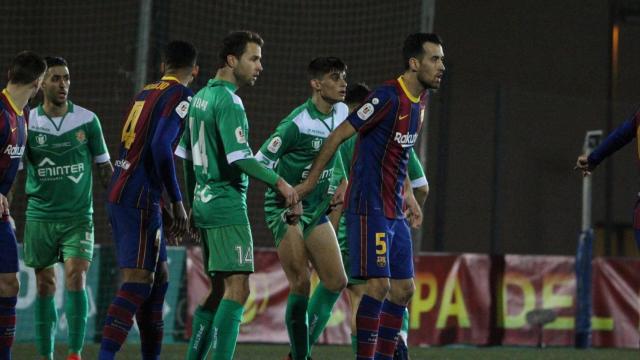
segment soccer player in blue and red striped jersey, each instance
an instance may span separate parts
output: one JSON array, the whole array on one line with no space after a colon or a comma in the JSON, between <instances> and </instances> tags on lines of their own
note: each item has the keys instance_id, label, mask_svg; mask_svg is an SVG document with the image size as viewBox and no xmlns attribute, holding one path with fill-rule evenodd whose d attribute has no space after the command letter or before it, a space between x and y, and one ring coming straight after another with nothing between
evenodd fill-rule
<instances>
[{"instance_id":1,"label":"soccer player in blue and red striped jersey","mask_svg":"<svg viewBox=\"0 0 640 360\"><path fill-rule=\"evenodd\" d=\"M600 163L636 138L640 132L640 107L603 140L601 144L594 149L588 156L584 154L579 156L574 169L582 171L583 176L588 176ZM634 209L634 218L633 223L635 238L638 249L640 249L640 193ZM640 160L640 145L637 151L639 162Z\"/></svg>"},{"instance_id":2,"label":"soccer player in blue and red striped jersey","mask_svg":"<svg viewBox=\"0 0 640 360\"><path fill-rule=\"evenodd\" d=\"M15 332L15 307L19 290L18 274L18 254L15 230L10 220L9 203L8 197L17 173L20 161L25 149L27 133L28 102L39 90L43 80L46 69L46 63L42 57L30 51L23 51L13 59L8 72L8 83L6 87L0 94L0 238L0 359L11 359L11 347L13 343Z\"/></svg>"},{"instance_id":3,"label":"soccer player in blue and red striped jersey","mask_svg":"<svg viewBox=\"0 0 640 360\"><path fill-rule=\"evenodd\" d=\"M116 249L118 267L121 269L122 283L108 310L102 335L99 359L113 359L128 335L135 314L140 332L142 359L159 359L163 333L162 309L168 284L166 241L164 237L161 210L161 196L165 190L171 202L173 221L170 231L174 239L180 239L187 231L187 215L184 208L176 174L173 153L184 128L185 120L193 93L187 86L199 72L196 63L197 52L194 46L185 41L173 41L166 46L162 67L165 74L160 81L147 85L135 98L129 110L123 128L119 153L109 188L107 205Z\"/></svg>"},{"instance_id":4,"label":"soccer player in blue and red striped jersey","mask_svg":"<svg viewBox=\"0 0 640 360\"><path fill-rule=\"evenodd\" d=\"M357 332L357 359L392 359L404 311L414 291L411 237L408 222L415 228L422 223L422 212L411 191L411 185L406 176L409 151L415 143L421 127L427 96L426 90L439 88L444 71L444 57L441 40L437 35L428 33L414 33L406 38L403 48L405 72L396 79L389 81L372 92L364 102L328 138L314 161L307 180L295 188L301 197L309 193L316 183L323 168L341 143L358 132L345 201L351 277L366 279L367 287L358 309L356 322ZM409 192L406 202L408 214L405 219L403 193Z\"/></svg>"}]
</instances>

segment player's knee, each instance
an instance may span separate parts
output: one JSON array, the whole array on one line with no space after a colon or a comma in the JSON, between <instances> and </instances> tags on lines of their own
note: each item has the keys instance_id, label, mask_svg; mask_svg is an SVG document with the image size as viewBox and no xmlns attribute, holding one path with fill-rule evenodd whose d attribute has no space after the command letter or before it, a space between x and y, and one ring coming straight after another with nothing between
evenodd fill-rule
<instances>
[{"instance_id":1,"label":"player's knee","mask_svg":"<svg viewBox=\"0 0 640 360\"><path fill-rule=\"evenodd\" d=\"M412 297L415 291L415 285L412 281L410 282L404 282L400 284L394 284L394 287L390 290L389 299L393 302L399 304L404 305L408 304Z\"/></svg>"},{"instance_id":2,"label":"player's knee","mask_svg":"<svg viewBox=\"0 0 640 360\"><path fill-rule=\"evenodd\" d=\"M36 274L36 284L37 294L40 296L47 296L55 294L56 289L55 272L40 272Z\"/></svg>"},{"instance_id":3,"label":"player's knee","mask_svg":"<svg viewBox=\"0 0 640 360\"><path fill-rule=\"evenodd\" d=\"M310 292L310 285L311 287L310 279L306 276L305 276L301 274L300 275L295 277L290 285L292 291L298 294L304 295L308 295Z\"/></svg>"},{"instance_id":4,"label":"player's knee","mask_svg":"<svg viewBox=\"0 0 640 360\"><path fill-rule=\"evenodd\" d=\"M153 284L154 280L154 273L150 271L146 270L138 269L123 269L122 276L124 282L126 283L131 282L136 283L140 283Z\"/></svg>"},{"instance_id":5,"label":"player's knee","mask_svg":"<svg viewBox=\"0 0 640 360\"><path fill-rule=\"evenodd\" d=\"M2 280L0 282L0 296L5 297L17 296L19 291L19 286L20 284L17 276L2 276Z\"/></svg>"},{"instance_id":6,"label":"player's knee","mask_svg":"<svg viewBox=\"0 0 640 360\"><path fill-rule=\"evenodd\" d=\"M341 274L333 277L327 281L323 281L323 283L326 289L332 292L340 292L344 289L346 288L348 281L346 275L343 273Z\"/></svg>"},{"instance_id":7,"label":"player's knee","mask_svg":"<svg viewBox=\"0 0 640 360\"><path fill-rule=\"evenodd\" d=\"M74 268L66 272L65 285L68 290L77 291L84 289L86 281L86 270L82 269Z\"/></svg>"},{"instance_id":8,"label":"player's knee","mask_svg":"<svg viewBox=\"0 0 640 360\"><path fill-rule=\"evenodd\" d=\"M375 279L369 279L367 282L367 294L373 297L378 300L382 300L386 297L390 290L390 284L388 278L377 278Z\"/></svg>"}]
</instances>

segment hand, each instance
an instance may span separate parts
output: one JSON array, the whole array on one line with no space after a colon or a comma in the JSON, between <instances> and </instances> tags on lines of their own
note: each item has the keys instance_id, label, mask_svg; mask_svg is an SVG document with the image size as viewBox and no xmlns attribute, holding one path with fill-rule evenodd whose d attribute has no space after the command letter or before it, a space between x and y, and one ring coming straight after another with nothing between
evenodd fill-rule
<instances>
[{"instance_id":1,"label":"hand","mask_svg":"<svg viewBox=\"0 0 640 360\"><path fill-rule=\"evenodd\" d=\"M333 209L339 206L343 205L346 191L348 183L346 180L343 180L338 187L337 187L335 192L330 203L330 209Z\"/></svg>"},{"instance_id":2,"label":"hand","mask_svg":"<svg viewBox=\"0 0 640 360\"><path fill-rule=\"evenodd\" d=\"M302 202L298 202L298 203L290 207L284 214L284 218L286 223L290 225L297 225L303 213L303 209Z\"/></svg>"},{"instance_id":3,"label":"hand","mask_svg":"<svg viewBox=\"0 0 640 360\"><path fill-rule=\"evenodd\" d=\"M193 209L190 209L188 217L189 219L189 234L195 243L200 243L200 233L196 226L195 227L195 222L193 214Z\"/></svg>"},{"instance_id":4,"label":"hand","mask_svg":"<svg viewBox=\"0 0 640 360\"><path fill-rule=\"evenodd\" d=\"M182 241L183 236L187 234L188 230L188 219L187 214L184 208L182 201L177 201L172 203L172 208L173 222L169 231L170 236L169 239L174 238L170 241L170 245L179 245Z\"/></svg>"},{"instance_id":5,"label":"hand","mask_svg":"<svg viewBox=\"0 0 640 360\"><path fill-rule=\"evenodd\" d=\"M276 184L277 189L281 196L283 196L285 201L284 207L290 207L298 203L299 199L298 194L295 189L282 178L279 178Z\"/></svg>"},{"instance_id":6,"label":"hand","mask_svg":"<svg viewBox=\"0 0 640 360\"><path fill-rule=\"evenodd\" d=\"M574 168L574 170L582 171L583 177L590 175L594 168L589 164L587 155L582 155L577 158L576 165Z\"/></svg>"},{"instance_id":7,"label":"hand","mask_svg":"<svg viewBox=\"0 0 640 360\"><path fill-rule=\"evenodd\" d=\"M405 215L407 218L411 227L417 230L421 226L423 219L422 209L421 208L413 195L407 196L406 201L407 208L405 212Z\"/></svg>"},{"instance_id":8,"label":"hand","mask_svg":"<svg viewBox=\"0 0 640 360\"><path fill-rule=\"evenodd\" d=\"M306 196L311 190L307 181L303 181L294 187L295 190L298 195L299 199L300 200Z\"/></svg>"},{"instance_id":9,"label":"hand","mask_svg":"<svg viewBox=\"0 0 640 360\"><path fill-rule=\"evenodd\" d=\"M5 215L9 216L10 214L9 209L9 205L8 200L6 196L0 193L0 215L4 216Z\"/></svg>"}]
</instances>

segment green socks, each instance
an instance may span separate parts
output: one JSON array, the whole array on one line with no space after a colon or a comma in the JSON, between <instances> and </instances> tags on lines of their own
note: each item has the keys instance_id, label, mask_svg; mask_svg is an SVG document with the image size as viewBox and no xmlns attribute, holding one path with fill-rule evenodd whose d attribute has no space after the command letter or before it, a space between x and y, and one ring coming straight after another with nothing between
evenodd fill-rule
<instances>
[{"instance_id":1,"label":"green socks","mask_svg":"<svg viewBox=\"0 0 640 360\"><path fill-rule=\"evenodd\" d=\"M192 334L189 343L186 359L189 360L197 360L206 359L208 353L212 342L211 333L212 335L213 320L216 312L208 310L199 305L194 314L192 321Z\"/></svg>"},{"instance_id":2,"label":"green socks","mask_svg":"<svg viewBox=\"0 0 640 360\"><path fill-rule=\"evenodd\" d=\"M57 318L57 312L55 306L54 295L50 295L48 296L37 296L35 303L35 328L36 348L39 355L53 359L53 348Z\"/></svg>"},{"instance_id":3,"label":"green socks","mask_svg":"<svg viewBox=\"0 0 640 360\"><path fill-rule=\"evenodd\" d=\"M213 321L212 337L213 349L213 360L229 360L233 359L243 311L243 305L237 302L230 300L224 299L220 302Z\"/></svg>"},{"instance_id":4,"label":"green socks","mask_svg":"<svg viewBox=\"0 0 640 360\"><path fill-rule=\"evenodd\" d=\"M315 289L310 299L307 311L309 326L309 347L313 346L324 330L331 316L333 307L336 302L339 298L341 292L333 292L326 289L321 281Z\"/></svg>"},{"instance_id":5,"label":"green socks","mask_svg":"<svg viewBox=\"0 0 640 360\"><path fill-rule=\"evenodd\" d=\"M306 360L309 352L309 337L307 313L307 309L309 300L306 296L290 293L288 299L285 317L285 321L291 345L291 352L293 360Z\"/></svg>"},{"instance_id":6,"label":"green socks","mask_svg":"<svg viewBox=\"0 0 640 360\"><path fill-rule=\"evenodd\" d=\"M68 325L68 352L71 353L80 354L83 348L87 322L88 308L88 303L86 291L85 289L78 291L73 291L67 290L66 293L65 309Z\"/></svg>"},{"instance_id":7,"label":"green socks","mask_svg":"<svg viewBox=\"0 0 640 360\"><path fill-rule=\"evenodd\" d=\"M406 344L407 342L406 340L408 336L409 326L409 315L408 308L404 311L402 323L400 330L400 336L402 336Z\"/></svg>"}]
</instances>

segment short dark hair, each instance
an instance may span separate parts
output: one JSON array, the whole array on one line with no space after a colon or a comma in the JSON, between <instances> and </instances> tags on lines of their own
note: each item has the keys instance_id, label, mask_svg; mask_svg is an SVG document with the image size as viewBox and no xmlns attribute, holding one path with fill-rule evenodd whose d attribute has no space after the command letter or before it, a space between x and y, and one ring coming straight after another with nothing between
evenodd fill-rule
<instances>
[{"instance_id":1,"label":"short dark hair","mask_svg":"<svg viewBox=\"0 0 640 360\"><path fill-rule=\"evenodd\" d=\"M310 62L308 66L308 73L311 79L319 79L324 75L330 73L334 71L342 72L347 70L347 65L340 59L336 57L317 57Z\"/></svg>"},{"instance_id":2,"label":"short dark hair","mask_svg":"<svg viewBox=\"0 0 640 360\"><path fill-rule=\"evenodd\" d=\"M168 43L164 49L162 58L167 68L175 70L189 67L193 67L196 63L197 57L197 50L194 45L188 42L179 40L175 40Z\"/></svg>"},{"instance_id":3,"label":"short dark hair","mask_svg":"<svg viewBox=\"0 0 640 360\"><path fill-rule=\"evenodd\" d=\"M347 87L345 99L344 101L346 104L361 103L365 100L371 91L369 87L365 83L361 82L354 85L350 85Z\"/></svg>"},{"instance_id":4,"label":"short dark hair","mask_svg":"<svg viewBox=\"0 0 640 360\"><path fill-rule=\"evenodd\" d=\"M233 55L237 58L240 58L245 51L247 43L251 42L256 44L261 47L263 46L264 42L260 35L255 32L247 30L242 30L238 31L232 31L223 39L221 48L218 53L218 68L223 68L227 63L227 55Z\"/></svg>"},{"instance_id":5,"label":"short dark hair","mask_svg":"<svg viewBox=\"0 0 640 360\"><path fill-rule=\"evenodd\" d=\"M45 61L48 69L49 68L56 66L64 66L68 67L68 63L67 62L64 58L56 56L47 56L45 57Z\"/></svg>"},{"instance_id":6,"label":"short dark hair","mask_svg":"<svg viewBox=\"0 0 640 360\"><path fill-rule=\"evenodd\" d=\"M44 59L39 55L31 51L22 51L16 55L16 56L12 61L8 73L8 79L10 83L24 85L28 84L39 78L47 69L47 65Z\"/></svg>"},{"instance_id":7,"label":"short dark hair","mask_svg":"<svg viewBox=\"0 0 640 360\"><path fill-rule=\"evenodd\" d=\"M424 55L424 51L423 44L426 42L430 42L435 44L442 45L442 41L440 37L433 33L413 33L408 36L405 40L403 47L403 57L405 70L409 68L408 62L410 58L415 58L420 59Z\"/></svg>"}]
</instances>

